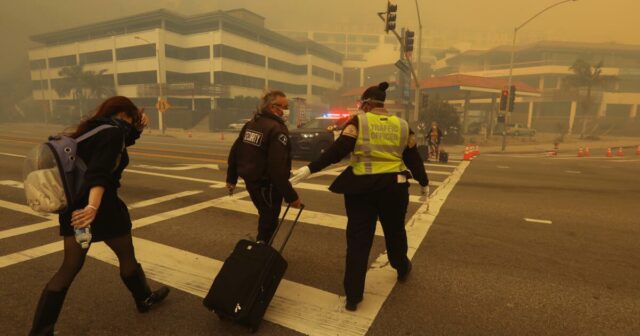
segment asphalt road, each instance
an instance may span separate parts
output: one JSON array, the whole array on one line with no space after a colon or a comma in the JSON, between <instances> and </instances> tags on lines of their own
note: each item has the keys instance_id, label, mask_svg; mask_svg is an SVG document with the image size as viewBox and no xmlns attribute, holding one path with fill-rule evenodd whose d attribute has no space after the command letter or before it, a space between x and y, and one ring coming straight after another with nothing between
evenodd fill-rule
<instances>
[{"instance_id":1,"label":"asphalt road","mask_svg":"<svg viewBox=\"0 0 640 336\"><path fill-rule=\"evenodd\" d=\"M640 159L629 155L624 159L547 158L534 155L493 156L483 155L472 161L426 166L432 183L432 196L428 206L418 202L418 188L414 186L406 222L415 270L406 284L396 285L394 272L387 266L383 236L377 236L371 253L365 300L356 313L344 312L342 284L345 249L345 215L342 198L325 190L341 167L308 180L297 189L308 207L284 254L290 265L259 333L269 335L640 335L640 229L637 206L640 198ZM201 306L202 299L221 264L238 240L255 236L257 216L242 188L231 198L223 188L225 159L230 140L220 141L149 136L131 148L132 158L120 195L131 208L137 255L154 287L162 283L173 288L167 302L150 314L138 315L128 292L120 282L116 258L102 243L93 245L85 266L71 288L57 326L58 335L246 335L248 330L220 321ZM44 218L24 208L20 155L45 138L46 130L10 129L0 135L0 321L3 335L26 335L40 291L61 263L63 255L54 218ZM306 162L294 161L296 167Z\"/></svg>"}]
</instances>

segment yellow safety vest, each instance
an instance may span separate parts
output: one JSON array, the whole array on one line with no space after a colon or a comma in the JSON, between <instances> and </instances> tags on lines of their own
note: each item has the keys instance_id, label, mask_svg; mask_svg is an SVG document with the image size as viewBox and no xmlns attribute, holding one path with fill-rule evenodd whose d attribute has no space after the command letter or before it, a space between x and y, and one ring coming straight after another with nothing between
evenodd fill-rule
<instances>
[{"instance_id":1,"label":"yellow safety vest","mask_svg":"<svg viewBox=\"0 0 640 336\"><path fill-rule=\"evenodd\" d=\"M385 114L365 113L360 113L358 116L358 136L354 150L351 157L351 166L355 175L366 175L403 172L407 169L402 159L402 155L407 145L409 136L409 128L406 121L395 116Z\"/></svg>"}]
</instances>

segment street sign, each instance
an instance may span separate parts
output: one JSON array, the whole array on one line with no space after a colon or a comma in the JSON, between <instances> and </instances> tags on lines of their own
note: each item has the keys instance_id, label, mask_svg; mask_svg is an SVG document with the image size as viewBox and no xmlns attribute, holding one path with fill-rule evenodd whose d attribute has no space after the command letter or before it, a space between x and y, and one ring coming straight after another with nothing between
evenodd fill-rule
<instances>
[{"instance_id":1,"label":"street sign","mask_svg":"<svg viewBox=\"0 0 640 336\"><path fill-rule=\"evenodd\" d=\"M162 98L158 100L155 106L158 111L162 113L166 112L170 107L171 109L171 105L166 99Z\"/></svg>"},{"instance_id":2,"label":"street sign","mask_svg":"<svg viewBox=\"0 0 640 336\"><path fill-rule=\"evenodd\" d=\"M407 60L401 59L403 60L398 60L395 64L395 66L405 74L408 75L411 73L410 68L410 67Z\"/></svg>"}]
</instances>

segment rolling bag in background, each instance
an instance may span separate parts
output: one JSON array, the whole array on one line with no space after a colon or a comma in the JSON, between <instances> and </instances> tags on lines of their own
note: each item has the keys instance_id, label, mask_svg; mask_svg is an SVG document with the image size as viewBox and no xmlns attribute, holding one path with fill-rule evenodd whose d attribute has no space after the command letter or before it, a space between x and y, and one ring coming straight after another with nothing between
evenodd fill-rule
<instances>
[{"instance_id":1,"label":"rolling bag in background","mask_svg":"<svg viewBox=\"0 0 640 336\"><path fill-rule=\"evenodd\" d=\"M448 153L446 151L442 150L441 149L439 156L439 162L442 163L448 163Z\"/></svg>"},{"instance_id":2,"label":"rolling bag in background","mask_svg":"<svg viewBox=\"0 0 640 336\"><path fill-rule=\"evenodd\" d=\"M247 240L240 240L235 247L233 252L226 260L203 301L204 306L215 313L222 319L227 319L249 327L253 333L257 330L285 272L288 264L282 256L282 252L287 243L304 208L302 204L300 209L283 243L279 250L273 249L272 244L286 217L289 207L285 210L284 214L269 243L258 243Z\"/></svg>"}]
</instances>

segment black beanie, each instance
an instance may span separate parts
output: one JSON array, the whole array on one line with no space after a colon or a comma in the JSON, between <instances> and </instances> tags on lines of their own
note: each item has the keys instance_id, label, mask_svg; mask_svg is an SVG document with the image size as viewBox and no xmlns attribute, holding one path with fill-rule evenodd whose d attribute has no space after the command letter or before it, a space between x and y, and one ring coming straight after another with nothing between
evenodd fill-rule
<instances>
[{"instance_id":1,"label":"black beanie","mask_svg":"<svg viewBox=\"0 0 640 336\"><path fill-rule=\"evenodd\" d=\"M365 90L360 99L364 101L369 99L377 101L381 103L385 102L386 96L386 91L390 85L386 82L381 82L376 86L372 86Z\"/></svg>"}]
</instances>

